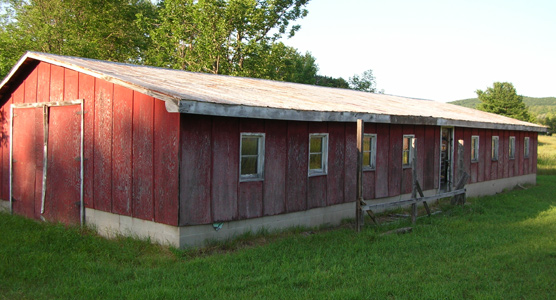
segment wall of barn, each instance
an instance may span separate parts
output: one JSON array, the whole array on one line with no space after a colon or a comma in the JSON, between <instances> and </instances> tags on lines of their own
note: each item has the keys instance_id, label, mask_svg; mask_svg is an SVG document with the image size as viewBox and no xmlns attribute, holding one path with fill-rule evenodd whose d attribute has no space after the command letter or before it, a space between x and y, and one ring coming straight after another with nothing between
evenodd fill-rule
<instances>
[{"instance_id":1,"label":"wall of barn","mask_svg":"<svg viewBox=\"0 0 556 300\"><path fill-rule=\"evenodd\" d=\"M469 183L473 183L501 179L530 174L535 174L537 170L537 161L538 133L508 130L498 130L467 128L455 128L454 139L455 148L454 153L454 187L459 177L457 145L459 139L464 141L464 171L470 175ZM479 159L476 163L471 161L471 140L472 136L479 136ZM499 156L498 160L492 160L491 154L492 148L492 136L499 136ZM510 136L515 136L515 158L510 160L509 153L509 144ZM525 137L529 137L530 149L529 157L524 157L524 143Z\"/></svg>"},{"instance_id":2,"label":"wall of barn","mask_svg":"<svg viewBox=\"0 0 556 300\"><path fill-rule=\"evenodd\" d=\"M43 62L33 67L1 109L3 137L9 132L9 108L11 103L27 103L65 101L84 99L85 112L84 119L84 155L85 159L84 174L84 199L86 207L112 213L173 225L178 224L178 192L179 114L171 114L166 111L164 102L154 98L88 75ZM26 138L25 144L18 145L28 153L28 159L34 163L32 172L28 172L26 177L36 188L25 192L25 205L19 204L15 212L31 217L39 218L42 186L43 128L42 109L35 109L24 126L30 133ZM0 178L1 182L0 197L6 201L9 197L9 146L7 140L3 140L0 149ZM55 189L57 185L55 176L49 178L49 188ZM55 141L56 135L49 138ZM71 203L79 202L78 198Z\"/></svg>"},{"instance_id":3,"label":"wall of barn","mask_svg":"<svg viewBox=\"0 0 556 300\"><path fill-rule=\"evenodd\" d=\"M180 184L180 225L204 224L282 214L355 201L356 194L356 123L282 121L201 116L182 114L180 142L182 146ZM377 134L377 147L376 170L363 172L364 199L371 199L389 197L411 192L411 169L402 168L402 138L404 134L414 134L418 141L418 176L422 186L425 190L438 188L440 128L433 126L375 124L367 123L364 132ZM241 132L265 133L265 154L264 181L239 182L239 152ZM328 174L320 176L308 177L308 145L310 133L329 133Z\"/></svg>"}]
</instances>

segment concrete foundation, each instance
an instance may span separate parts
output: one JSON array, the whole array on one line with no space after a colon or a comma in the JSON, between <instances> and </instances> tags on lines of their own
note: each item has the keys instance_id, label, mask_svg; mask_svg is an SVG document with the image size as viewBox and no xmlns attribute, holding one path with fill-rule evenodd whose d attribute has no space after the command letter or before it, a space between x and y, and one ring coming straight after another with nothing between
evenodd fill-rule
<instances>
[{"instance_id":1,"label":"concrete foundation","mask_svg":"<svg viewBox=\"0 0 556 300\"><path fill-rule=\"evenodd\" d=\"M9 201L1 200L0 198L0 211L3 212L10 212L10 203Z\"/></svg>"},{"instance_id":2,"label":"concrete foundation","mask_svg":"<svg viewBox=\"0 0 556 300\"><path fill-rule=\"evenodd\" d=\"M142 238L148 238L154 242L181 248L201 246L210 241L218 241L230 239L247 232L256 232L263 229L278 230L299 226L308 227L314 227L322 225L338 225L344 219L355 218L355 202L351 202L332 206L312 209L305 211L251 219L203 225L177 227L105 212L92 209L86 209L86 223L95 227L101 235L112 237L117 234L130 235ZM466 185L467 197L472 197L495 194L514 187L519 184L536 184L536 174L522 176L470 184ZM404 194L400 196L369 200L367 204L376 204L400 201L410 199L411 194ZM437 190L424 191L425 196L430 196L436 194Z\"/></svg>"}]
</instances>

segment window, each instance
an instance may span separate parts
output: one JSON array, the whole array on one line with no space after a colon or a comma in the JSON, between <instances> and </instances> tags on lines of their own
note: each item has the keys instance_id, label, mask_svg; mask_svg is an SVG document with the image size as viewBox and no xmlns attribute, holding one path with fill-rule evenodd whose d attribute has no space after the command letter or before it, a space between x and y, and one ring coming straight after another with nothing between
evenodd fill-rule
<instances>
[{"instance_id":1,"label":"window","mask_svg":"<svg viewBox=\"0 0 556 300\"><path fill-rule=\"evenodd\" d=\"M529 137L525 137L524 140L524 156L525 158L529 158L530 149L529 146Z\"/></svg>"},{"instance_id":2,"label":"window","mask_svg":"<svg viewBox=\"0 0 556 300\"><path fill-rule=\"evenodd\" d=\"M492 136L492 152L491 156L493 161L497 161L498 159L499 137L497 136Z\"/></svg>"},{"instance_id":3,"label":"window","mask_svg":"<svg viewBox=\"0 0 556 300\"><path fill-rule=\"evenodd\" d=\"M479 160L479 136L472 136L471 141L471 161L474 162L478 162Z\"/></svg>"},{"instance_id":4,"label":"window","mask_svg":"<svg viewBox=\"0 0 556 300\"><path fill-rule=\"evenodd\" d=\"M246 181L263 180L264 174L264 140L265 136L264 133L241 133L240 150L240 181Z\"/></svg>"},{"instance_id":5,"label":"window","mask_svg":"<svg viewBox=\"0 0 556 300\"><path fill-rule=\"evenodd\" d=\"M366 170L375 170L376 168L376 134L364 134L363 143L363 169Z\"/></svg>"},{"instance_id":6,"label":"window","mask_svg":"<svg viewBox=\"0 0 556 300\"><path fill-rule=\"evenodd\" d=\"M515 136L510 136L509 139L509 159L515 159Z\"/></svg>"},{"instance_id":7,"label":"window","mask_svg":"<svg viewBox=\"0 0 556 300\"><path fill-rule=\"evenodd\" d=\"M414 135L404 135L403 138L402 159L402 166L405 167L411 167L412 159L413 155L413 151L411 146L413 142Z\"/></svg>"},{"instance_id":8,"label":"window","mask_svg":"<svg viewBox=\"0 0 556 300\"><path fill-rule=\"evenodd\" d=\"M328 140L328 134L324 133L317 134L309 134L309 168L308 175L311 176L319 175L323 175L327 174L327 162Z\"/></svg>"}]
</instances>

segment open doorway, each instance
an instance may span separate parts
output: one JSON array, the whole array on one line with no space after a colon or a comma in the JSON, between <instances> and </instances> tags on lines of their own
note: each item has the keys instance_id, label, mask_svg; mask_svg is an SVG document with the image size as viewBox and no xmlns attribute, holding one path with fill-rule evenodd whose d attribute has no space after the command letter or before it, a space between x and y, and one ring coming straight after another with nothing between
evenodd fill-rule
<instances>
[{"instance_id":1,"label":"open doorway","mask_svg":"<svg viewBox=\"0 0 556 300\"><path fill-rule=\"evenodd\" d=\"M439 187L440 191L446 192L451 190L452 183L453 149L453 143L454 129L450 127L441 127L441 138L440 161L441 159L440 168L440 183Z\"/></svg>"}]
</instances>

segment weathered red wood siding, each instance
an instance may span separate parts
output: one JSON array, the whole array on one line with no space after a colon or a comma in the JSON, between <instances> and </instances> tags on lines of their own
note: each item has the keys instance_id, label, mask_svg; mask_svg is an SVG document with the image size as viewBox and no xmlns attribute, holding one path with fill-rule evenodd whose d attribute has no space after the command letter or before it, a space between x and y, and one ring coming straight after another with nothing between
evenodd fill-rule
<instances>
[{"instance_id":1,"label":"weathered red wood siding","mask_svg":"<svg viewBox=\"0 0 556 300\"><path fill-rule=\"evenodd\" d=\"M86 207L172 225L178 225L180 129L180 115L166 111L164 102L142 94L88 75L43 62L32 68L0 110L4 117L2 127L6 137L9 130L9 104L14 103L27 103L61 101L84 99L84 199ZM80 106L50 107L47 196L44 216L49 219L70 223L79 222ZM23 200L14 202L17 213L36 218L40 217L43 163L43 108L16 109L18 115L15 119L14 134L14 157L22 166L13 171L16 176L14 194ZM7 140L1 143L0 175L1 181L0 197L7 200L9 196L9 146Z\"/></svg>"},{"instance_id":2,"label":"weathered red wood siding","mask_svg":"<svg viewBox=\"0 0 556 300\"><path fill-rule=\"evenodd\" d=\"M180 206L179 215L180 225L204 224L274 215L354 201L356 194L355 188L356 170L356 127L354 123L282 121L201 116L182 114L181 119ZM402 141L404 133L417 137L417 177L424 190L438 189L440 142L440 128L435 126L394 125L368 123L365 127L365 133L377 134L376 170L365 170L363 176L364 199L377 199L411 192L412 177L410 168L402 168ZM239 182L239 141L242 132L265 133L265 157L264 180L259 181ZM310 133L328 133L328 171L326 175L308 176L308 142ZM463 139L470 146L471 134L489 135L488 131L455 128L456 139ZM470 149L465 149L464 170L470 171ZM488 152L483 137L480 141L482 152ZM474 168L479 175L479 163Z\"/></svg>"}]
</instances>

